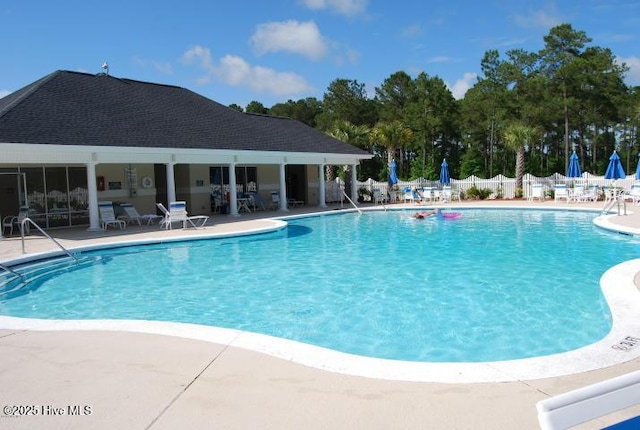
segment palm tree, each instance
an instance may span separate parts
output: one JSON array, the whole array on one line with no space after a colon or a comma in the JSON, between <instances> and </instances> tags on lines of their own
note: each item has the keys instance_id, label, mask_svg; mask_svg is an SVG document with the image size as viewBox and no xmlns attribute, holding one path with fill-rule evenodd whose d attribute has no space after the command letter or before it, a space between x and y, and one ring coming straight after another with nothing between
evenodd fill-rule
<instances>
[{"instance_id":1,"label":"palm tree","mask_svg":"<svg viewBox=\"0 0 640 430\"><path fill-rule=\"evenodd\" d=\"M400 121L395 121L387 123L378 123L371 132L371 139L385 147L387 151L387 157L388 161L387 166L390 166L391 162L395 157L396 150L407 146L411 141L413 137L413 131Z\"/></svg>"},{"instance_id":2,"label":"palm tree","mask_svg":"<svg viewBox=\"0 0 640 430\"><path fill-rule=\"evenodd\" d=\"M504 134L504 139L505 147L516 152L516 163L515 167L516 187L516 194L518 194L518 189L522 193L525 162L525 149L531 146L539 134L539 130L535 127L527 126L525 123L515 122L506 127Z\"/></svg>"},{"instance_id":3,"label":"palm tree","mask_svg":"<svg viewBox=\"0 0 640 430\"><path fill-rule=\"evenodd\" d=\"M370 129L364 125L354 125L347 121L337 121L328 134L337 139L349 144L363 148L367 146ZM351 166L344 166L345 176L345 187L348 195L349 193L350 195L352 175ZM335 180L335 166L330 166L332 169L327 166L327 180Z\"/></svg>"}]
</instances>

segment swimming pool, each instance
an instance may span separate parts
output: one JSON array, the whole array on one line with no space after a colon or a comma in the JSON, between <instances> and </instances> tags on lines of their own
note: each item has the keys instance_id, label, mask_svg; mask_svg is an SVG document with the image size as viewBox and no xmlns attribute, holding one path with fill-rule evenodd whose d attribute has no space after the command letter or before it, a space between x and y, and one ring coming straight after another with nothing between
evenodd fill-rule
<instances>
[{"instance_id":1,"label":"swimming pool","mask_svg":"<svg viewBox=\"0 0 640 430\"><path fill-rule=\"evenodd\" d=\"M84 253L95 262L38 279L26 288L1 296L0 314L34 318L94 319L103 318L177 321L234 328L290 339L354 354L399 360L439 362L478 362L531 357L571 350L603 338L611 328L611 317L598 282L605 269L639 254L638 240L604 232L592 226L593 213L551 211L465 210L462 217L456 221L414 220L407 211L335 215L292 220L287 230L258 236L131 247Z\"/></svg>"}]
</instances>

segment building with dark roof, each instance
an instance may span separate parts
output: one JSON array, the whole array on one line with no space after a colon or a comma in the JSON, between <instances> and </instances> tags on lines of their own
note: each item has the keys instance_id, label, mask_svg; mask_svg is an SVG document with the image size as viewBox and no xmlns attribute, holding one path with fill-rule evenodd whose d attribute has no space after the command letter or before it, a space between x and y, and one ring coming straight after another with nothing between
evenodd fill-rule
<instances>
[{"instance_id":1,"label":"building with dark roof","mask_svg":"<svg viewBox=\"0 0 640 430\"><path fill-rule=\"evenodd\" d=\"M278 192L281 210L285 210L288 198L324 207L326 198L324 171L325 165L358 165L360 160L372 158L371 154L333 138L296 120L284 118L242 113L183 88L119 78L104 74L96 75L66 71L57 71L0 99L0 214L5 215L15 214L20 206L30 205L33 218L45 227L88 224L92 230L99 227L98 200L130 202L146 213L155 209L155 202L186 200L190 213L205 213L221 206L234 216L238 214L237 195L257 191L262 199L270 201L272 192Z\"/></svg>"}]
</instances>

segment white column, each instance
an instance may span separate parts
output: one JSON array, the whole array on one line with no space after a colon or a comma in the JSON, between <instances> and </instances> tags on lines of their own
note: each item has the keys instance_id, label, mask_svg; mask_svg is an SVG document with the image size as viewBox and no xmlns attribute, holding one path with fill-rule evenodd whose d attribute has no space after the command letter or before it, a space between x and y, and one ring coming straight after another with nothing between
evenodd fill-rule
<instances>
[{"instance_id":1,"label":"white column","mask_svg":"<svg viewBox=\"0 0 640 430\"><path fill-rule=\"evenodd\" d=\"M325 164L320 164L319 167L318 181L319 183L319 191L318 195L319 201L319 207L323 208L327 208L326 201L326 195L325 172Z\"/></svg>"},{"instance_id":2,"label":"white column","mask_svg":"<svg viewBox=\"0 0 640 430\"><path fill-rule=\"evenodd\" d=\"M176 201L176 193L175 180L174 167L174 163L166 163L166 177L167 199L167 204L171 203Z\"/></svg>"},{"instance_id":3,"label":"white column","mask_svg":"<svg viewBox=\"0 0 640 430\"><path fill-rule=\"evenodd\" d=\"M229 186L230 188L229 193L230 215L235 216L239 216L237 202L237 194L236 179L235 164L230 162L229 167Z\"/></svg>"},{"instance_id":4,"label":"white column","mask_svg":"<svg viewBox=\"0 0 640 430\"><path fill-rule=\"evenodd\" d=\"M280 187L279 191L280 201L280 206L279 211L288 211L287 205L286 182L285 170L286 164L282 163L279 166L279 183Z\"/></svg>"},{"instance_id":5,"label":"white column","mask_svg":"<svg viewBox=\"0 0 640 430\"><path fill-rule=\"evenodd\" d=\"M357 176L356 172L357 164L353 164L351 168L352 172L351 179L351 198L355 203L357 200L358 195L357 190Z\"/></svg>"},{"instance_id":6,"label":"white column","mask_svg":"<svg viewBox=\"0 0 640 430\"><path fill-rule=\"evenodd\" d=\"M96 231L100 229L98 201L96 175L96 163L86 163L87 175L88 204L89 214L89 223L88 231Z\"/></svg>"}]
</instances>

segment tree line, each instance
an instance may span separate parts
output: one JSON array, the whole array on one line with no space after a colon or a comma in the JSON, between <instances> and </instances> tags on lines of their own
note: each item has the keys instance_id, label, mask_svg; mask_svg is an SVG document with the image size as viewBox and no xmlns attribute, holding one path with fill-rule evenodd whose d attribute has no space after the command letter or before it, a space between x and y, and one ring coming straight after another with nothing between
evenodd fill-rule
<instances>
[{"instance_id":1,"label":"tree line","mask_svg":"<svg viewBox=\"0 0 640 430\"><path fill-rule=\"evenodd\" d=\"M396 159L400 179L407 180L419 178L437 180L442 160L446 158L453 177L492 177L500 173L520 180L525 171L538 176L547 176L556 172L565 173L571 153L575 150L579 157L582 170L603 175L614 148L618 152L628 172L635 169L638 153L638 124L640 120L640 87L630 87L623 82L629 67L617 62L611 49L590 45L592 39L569 24L561 24L551 29L544 39L544 47L536 53L514 48L501 55L498 50L487 50L481 60L481 74L462 99L456 100L442 79L423 72L413 78L403 71L392 73L369 97L363 84L354 79L339 78L330 83L322 99L308 98L276 104L267 109L258 101L250 102L245 111L294 118L346 142L370 151L375 158L362 163L358 173L359 179L372 178L385 181L390 160ZM351 173L329 170L329 179L337 174ZM243 110L240 106L230 105L234 109Z\"/></svg>"}]
</instances>

